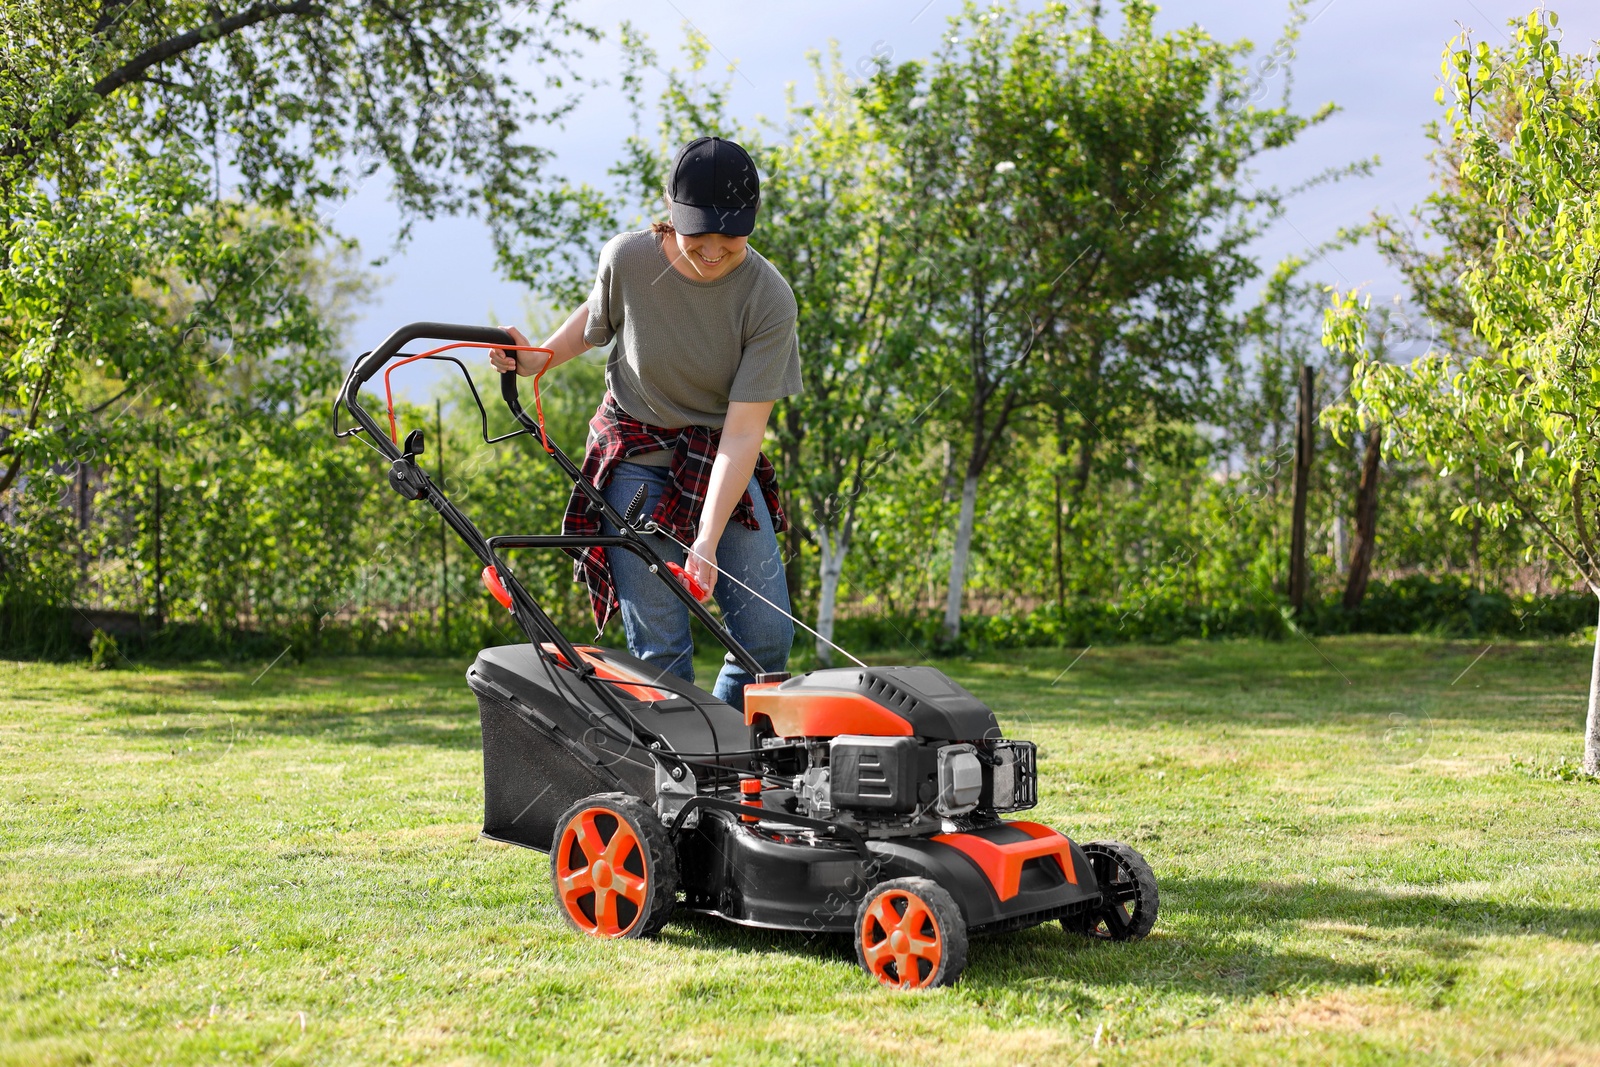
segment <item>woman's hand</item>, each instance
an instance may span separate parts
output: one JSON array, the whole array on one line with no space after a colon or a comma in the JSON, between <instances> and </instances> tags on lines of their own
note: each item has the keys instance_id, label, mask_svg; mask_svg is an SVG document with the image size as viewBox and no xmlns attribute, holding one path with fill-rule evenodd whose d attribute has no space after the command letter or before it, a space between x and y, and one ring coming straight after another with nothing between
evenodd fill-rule
<instances>
[{"instance_id":1,"label":"woman's hand","mask_svg":"<svg viewBox=\"0 0 1600 1067\"><path fill-rule=\"evenodd\" d=\"M489 350L490 361L495 370L501 373L515 369L520 376L531 376L555 367L588 351L590 347L584 336L588 314L586 302L572 312L563 323L541 347L549 351L516 352L493 348ZM534 347L519 329L508 326L507 331L517 346Z\"/></svg>"},{"instance_id":2,"label":"woman's hand","mask_svg":"<svg viewBox=\"0 0 1600 1067\"><path fill-rule=\"evenodd\" d=\"M718 574L715 549L725 527L750 482L773 402L735 402L729 404L698 528L697 537L685 567L705 589L714 589Z\"/></svg>"},{"instance_id":3,"label":"woman's hand","mask_svg":"<svg viewBox=\"0 0 1600 1067\"><path fill-rule=\"evenodd\" d=\"M685 570L704 590L711 591L715 589L718 573L716 562L716 542L697 537L691 548L686 561Z\"/></svg>"},{"instance_id":4,"label":"woman's hand","mask_svg":"<svg viewBox=\"0 0 1600 1067\"><path fill-rule=\"evenodd\" d=\"M546 353L510 351L502 349L490 349L489 354L490 361L495 370L502 373L515 369L520 376L531 376L543 369L550 357ZM517 346L530 346L530 342L517 327L508 327L507 331ZM532 357L524 360L523 356Z\"/></svg>"}]
</instances>

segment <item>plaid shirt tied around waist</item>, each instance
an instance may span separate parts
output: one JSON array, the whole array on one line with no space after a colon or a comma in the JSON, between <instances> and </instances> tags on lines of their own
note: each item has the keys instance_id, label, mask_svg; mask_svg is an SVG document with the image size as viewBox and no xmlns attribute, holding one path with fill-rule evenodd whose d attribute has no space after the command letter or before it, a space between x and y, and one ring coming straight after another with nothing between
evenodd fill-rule
<instances>
[{"instance_id":1,"label":"plaid shirt tied around waist","mask_svg":"<svg viewBox=\"0 0 1600 1067\"><path fill-rule=\"evenodd\" d=\"M618 463L629 457L662 450L673 452L668 484L648 518L685 544L694 542L698 522L710 485L713 465L719 446L721 429L694 425L676 429L647 425L627 414L608 390L590 423L595 438L585 454L581 469L585 479L604 492ZM598 630L602 631L620 607L606 549L598 545L580 549L566 549L574 558L574 580L586 584ZM562 533L571 536L598 536L602 530L601 511L578 487L574 486L563 520ZM775 468L765 453L759 454L753 471L777 533L788 529L788 521L780 505ZM759 528L748 489L733 509L731 519L752 530Z\"/></svg>"}]
</instances>

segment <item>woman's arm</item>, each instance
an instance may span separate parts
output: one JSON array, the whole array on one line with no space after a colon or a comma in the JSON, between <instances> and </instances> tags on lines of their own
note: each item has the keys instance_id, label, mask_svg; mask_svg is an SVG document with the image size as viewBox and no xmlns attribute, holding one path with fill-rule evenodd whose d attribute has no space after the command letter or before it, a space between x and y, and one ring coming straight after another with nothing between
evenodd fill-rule
<instances>
[{"instance_id":1,"label":"woman's arm","mask_svg":"<svg viewBox=\"0 0 1600 1067\"><path fill-rule=\"evenodd\" d=\"M549 349L555 354L549 357L537 352L510 352L500 349L490 349L490 360L496 371L504 372L515 368L520 376L529 376L559 365L581 355L592 347L584 339L589 307L586 301L574 311L541 347ZM517 327L509 327L508 331L517 345L527 346L531 344Z\"/></svg>"},{"instance_id":2,"label":"woman's arm","mask_svg":"<svg viewBox=\"0 0 1600 1067\"><path fill-rule=\"evenodd\" d=\"M754 470L774 402L730 402L728 408L695 541L685 568L706 589L714 588L716 577L716 547L732 512L745 491Z\"/></svg>"}]
</instances>

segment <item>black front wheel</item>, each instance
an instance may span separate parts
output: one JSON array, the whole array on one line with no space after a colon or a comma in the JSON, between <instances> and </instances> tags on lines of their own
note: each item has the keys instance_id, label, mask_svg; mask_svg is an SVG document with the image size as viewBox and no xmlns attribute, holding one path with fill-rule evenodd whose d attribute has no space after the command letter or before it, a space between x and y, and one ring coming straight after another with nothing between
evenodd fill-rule
<instances>
[{"instance_id":1,"label":"black front wheel","mask_svg":"<svg viewBox=\"0 0 1600 1067\"><path fill-rule=\"evenodd\" d=\"M1105 940L1124 941L1141 939L1150 933L1157 918L1159 903L1157 885L1152 869L1141 854L1126 844L1112 840L1087 843L1082 846L1104 898L1099 909L1062 920L1063 928L1070 932Z\"/></svg>"}]
</instances>

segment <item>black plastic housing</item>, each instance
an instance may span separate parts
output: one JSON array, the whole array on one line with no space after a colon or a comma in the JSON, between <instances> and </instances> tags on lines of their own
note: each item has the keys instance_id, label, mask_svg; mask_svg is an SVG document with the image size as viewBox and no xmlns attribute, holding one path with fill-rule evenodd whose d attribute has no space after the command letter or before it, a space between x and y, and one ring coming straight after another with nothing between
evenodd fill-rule
<instances>
[{"instance_id":1,"label":"black plastic housing","mask_svg":"<svg viewBox=\"0 0 1600 1067\"><path fill-rule=\"evenodd\" d=\"M953 895L972 933L1021 929L1095 908L1103 899L1089 863L1076 844L1070 845L1077 882L1068 882L1052 860L1031 860L1022 869L1018 894L1002 902L979 867L956 849L932 839L918 837L868 841L871 859L863 859L846 844L815 842L785 828L745 824L725 812L707 811L694 830L685 831L678 839L680 882L688 909L721 917L743 925L814 932L851 932L859 901L878 883L900 877L929 877ZM1028 839L1021 830L998 823L973 832L1000 843Z\"/></svg>"},{"instance_id":2,"label":"black plastic housing","mask_svg":"<svg viewBox=\"0 0 1600 1067\"><path fill-rule=\"evenodd\" d=\"M891 813L910 813L918 806L920 785L936 772L935 756L915 737L877 737L848 735L833 739L830 745L830 792L834 807L843 810L864 810Z\"/></svg>"},{"instance_id":3,"label":"black plastic housing","mask_svg":"<svg viewBox=\"0 0 1600 1067\"><path fill-rule=\"evenodd\" d=\"M655 761L627 724L605 715L591 690L574 673L542 661L530 643L482 649L466 677L478 697L482 722L485 783L484 836L548 851L555 820L571 803L598 792L624 791L652 803L655 798ZM748 751L748 731L739 712L696 687L668 674L651 684L672 694L672 699L642 703L616 690L636 724L660 740L666 750L696 754L695 774L708 781L716 776L715 763L732 771L749 769L748 755L715 755ZM655 674L642 662L620 651L601 649L590 653L631 672Z\"/></svg>"}]
</instances>

